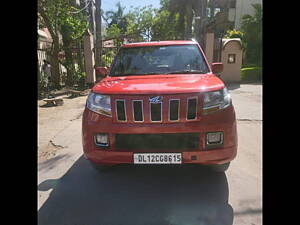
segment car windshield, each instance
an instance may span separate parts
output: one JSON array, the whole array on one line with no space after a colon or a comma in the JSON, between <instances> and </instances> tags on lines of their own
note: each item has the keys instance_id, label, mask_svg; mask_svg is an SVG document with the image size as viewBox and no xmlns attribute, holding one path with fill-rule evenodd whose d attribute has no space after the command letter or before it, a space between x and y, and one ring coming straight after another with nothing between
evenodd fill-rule
<instances>
[{"instance_id":1,"label":"car windshield","mask_svg":"<svg viewBox=\"0 0 300 225\"><path fill-rule=\"evenodd\" d=\"M201 52L196 44L190 44L188 45L158 46L135 47L129 48L121 48L115 60L110 72L110 76L120 76L141 75L164 74L176 74L205 73L209 72L207 65Z\"/></svg>"}]
</instances>

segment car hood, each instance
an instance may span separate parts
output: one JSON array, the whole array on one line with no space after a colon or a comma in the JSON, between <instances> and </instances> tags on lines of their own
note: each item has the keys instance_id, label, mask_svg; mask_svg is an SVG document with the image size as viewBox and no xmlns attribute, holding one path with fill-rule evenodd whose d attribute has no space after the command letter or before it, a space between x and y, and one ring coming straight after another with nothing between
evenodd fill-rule
<instances>
[{"instance_id":1,"label":"car hood","mask_svg":"<svg viewBox=\"0 0 300 225\"><path fill-rule=\"evenodd\" d=\"M104 94L165 94L188 93L203 92L212 91L220 89L224 87L224 83L216 76L210 73L206 74L187 74L165 75L154 75L134 76L112 77L107 77L103 79L92 88L93 92Z\"/></svg>"}]
</instances>

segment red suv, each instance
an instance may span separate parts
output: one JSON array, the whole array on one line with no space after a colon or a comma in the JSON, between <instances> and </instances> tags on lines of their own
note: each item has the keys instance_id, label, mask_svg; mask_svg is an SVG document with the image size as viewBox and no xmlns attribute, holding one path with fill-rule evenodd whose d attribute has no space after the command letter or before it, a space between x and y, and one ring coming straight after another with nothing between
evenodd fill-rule
<instances>
[{"instance_id":1,"label":"red suv","mask_svg":"<svg viewBox=\"0 0 300 225\"><path fill-rule=\"evenodd\" d=\"M121 47L109 71L103 79L93 87L87 99L82 122L82 139L84 155L95 167L100 169L117 164L200 164L207 165L216 171L224 171L228 168L230 161L234 159L237 153L237 134L235 113L229 93L223 82L215 74L222 71L223 65L219 63L213 63L211 68L199 44L193 41L161 41L157 42L137 43L126 44Z\"/></svg>"}]
</instances>

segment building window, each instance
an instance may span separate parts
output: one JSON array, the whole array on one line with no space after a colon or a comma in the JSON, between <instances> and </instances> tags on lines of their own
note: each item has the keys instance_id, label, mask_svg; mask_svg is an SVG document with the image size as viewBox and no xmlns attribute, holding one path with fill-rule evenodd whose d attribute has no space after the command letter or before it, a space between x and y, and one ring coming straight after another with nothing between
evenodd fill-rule
<instances>
[{"instance_id":1,"label":"building window","mask_svg":"<svg viewBox=\"0 0 300 225\"><path fill-rule=\"evenodd\" d=\"M214 15L212 16L217 16L215 15L221 11L221 8L215 8L214 11Z\"/></svg>"},{"instance_id":2,"label":"building window","mask_svg":"<svg viewBox=\"0 0 300 225\"><path fill-rule=\"evenodd\" d=\"M234 54L228 54L228 59L227 63L230 64L231 64L235 63L236 59L236 55Z\"/></svg>"}]
</instances>

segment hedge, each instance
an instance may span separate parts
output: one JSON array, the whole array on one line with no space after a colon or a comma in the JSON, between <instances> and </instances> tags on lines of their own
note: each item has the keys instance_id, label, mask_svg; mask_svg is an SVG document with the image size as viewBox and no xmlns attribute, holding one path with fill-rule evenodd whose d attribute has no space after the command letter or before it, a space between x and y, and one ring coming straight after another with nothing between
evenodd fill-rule
<instances>
[{"instance_id":1,"label":"hedge","mask_svg":"<svg viewBox=\"0 0 300 225\"><path fill-rule=\"evenodd\" d=\"M246 67L241 69L241 80L244 81L262 81L262 67L259 67L256 66L252 67Z\"/></svg>"}]
</instances>

